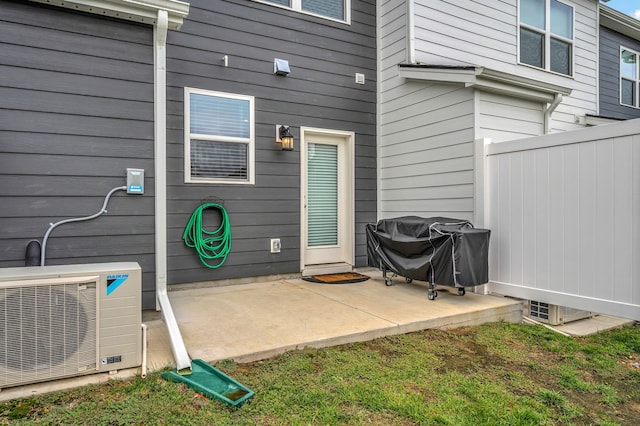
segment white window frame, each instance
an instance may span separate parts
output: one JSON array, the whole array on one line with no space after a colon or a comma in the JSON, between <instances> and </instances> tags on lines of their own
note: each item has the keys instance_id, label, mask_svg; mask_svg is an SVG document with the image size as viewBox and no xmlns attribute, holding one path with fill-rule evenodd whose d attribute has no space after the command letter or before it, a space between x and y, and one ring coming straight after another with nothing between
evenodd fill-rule
<instances>
[{"instance_id":1,"label":"white window frame","mask_svg":"<svg viewBox=\"0 0 640 426\"><path fill-rule=\"evenodd\" d=\"M345 23L349 25L351 24L351 0L344 0L344 15L345 19L342 20L319 14L303 10L302 9L302 0L290 0L291 6L287 6L274 3L267 0L253 0L253 1L284 9L291 10L301 13L329 20L340 23Z\"/></svg>"},{"instance_id":2,"label":"white window frame","mask_svg":"<svg viewBox=\"0 0 640 426\"><path fill-rule=\"evenodd\" d=\"M255 182L255 98L251 96L184 87L184 169L185 173L184 180L185 183L228 184L238 184L253 185ZM223 136L217 136L191 133L190 128L190 94L196 94L249 101L250 117L249 138L243 138ZM203 140L214 142L224 142L239 143L248 145L247 150L247 162L248 172L246 180L232 179L223 179L192 177L191 172L191 139Z\"/></svg>"},{"instance_id":3,"label":"white window frame","mask_svg":"<svg viewBox=\"0 0 640 426\"><path fill-rule=\"evenodd\" d=\"M536 69L543 70L558 75L568 77L573 77L575 70L575 34L576 30L575 25L575 6L566 2L558 0L557 1L571 8L572 14L572 39L568 39L551 32L551 0L545 0L545 30L521 22L520 13L522 9L521 4L521 0L518 0L518 19L517 38L518 64ZM529 64L520 61L520 29L523 28L544 36L544 55L542 68ZM570 68L570 74L559 73L551 70L551 37L569 44L571 49Z\"/></svg>"},{"instance_id":4,"label":"white window frame","mask_svg":"<svg viewBox=\"0 0 640 426\"><path fill-rule=\"evenodd\" d=\"M640 98L639 100L640 92L640 52L635 50L636 49L627 48L621 45L618 56L619 78L618 82L619 84L619 104L623 106L633 108L640 109ZM632 80L627 77L622 77L622 71L620 68L620 63L623 51L627 51L632 53L636 55L636 76L634 82L635 99L636 105L630 105L622 102L622 79L630 81Z\"/></svg>"}]
</instances>

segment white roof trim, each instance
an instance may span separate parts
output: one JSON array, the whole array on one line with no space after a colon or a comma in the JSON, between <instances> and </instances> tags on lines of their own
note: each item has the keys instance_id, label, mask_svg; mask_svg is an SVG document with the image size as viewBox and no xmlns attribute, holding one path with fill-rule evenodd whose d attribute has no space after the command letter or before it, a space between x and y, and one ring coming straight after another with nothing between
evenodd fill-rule
<instances>
[{"instance_id":1,"label":"white roof trim","mask_svg":"<svg viewBox=\"0 0 640 426\"><path fill-rule=\"evenodd\" d=\"M516 97L550 103L554 100L556 94L567 96L572 92L572 88L512 74L477 66L462 66L458 67L444 66L427 66L400 64L398 68L400 77L404 78L447 83L459 83L482 90L509 95Z\"/></svg>"},{"instance_id":2,"label":"white roof trim","mask_svg":"<svg viewBox=\"0 0 640 426\"><path fill-rule=\"evenodd\" d=\"M594 126L606 124L617 123L618 123L625 120L623 120L618 119L605 117L589 115L585 115L585 125L590 126Z\"/></svg>"},{"instance_id":3,"label":"white roof trim","mask_svg":"<svg viewBox=\"0 0 640 426\"><path fill-rule=\"evenodd\" d=\"M600 3L600 25L632 38L636 40L640 41L640 21Z\"/></svg>"},{"instance_id":4,"label":"white roof trim","mask_svg":"<svg viewBox=\"0 0 640 426\"><path fill-rule=\"evenodd\" d=\"M146 24L155 25L158 13L158 10L165 10L168 14L168 25L169 29L178 30L181 28L184 18L188 15L189 9L189 3L176 0L30 0L35 2L77 10Z\"/></svg>"}]
</instances>

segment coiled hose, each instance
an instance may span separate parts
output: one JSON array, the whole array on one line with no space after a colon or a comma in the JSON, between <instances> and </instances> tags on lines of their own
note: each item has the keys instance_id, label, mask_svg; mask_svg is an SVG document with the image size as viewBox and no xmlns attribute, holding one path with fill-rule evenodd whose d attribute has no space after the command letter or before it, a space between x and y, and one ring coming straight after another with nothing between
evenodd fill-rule
<instances>
[{"instance_id":1,"label":"coiled hose","mask_svg":"<svg viewBox=\"0 0 640 426\"><path fill-rule=\"evenodd\" d=\"M231 249L231 230L228 215L224 207L216 203L205 203L200 206L194 211L185 228L183 235L183 240L188 247L195 248L203 265L213 269L220 267L225 261ZM203 214L205 210L210 208L219 210L222 218L220 225L215 231L208 231L204 228L203 219ZM210 260L217 260L216 264L210 264Z\"/></svg>"}]
</instances>

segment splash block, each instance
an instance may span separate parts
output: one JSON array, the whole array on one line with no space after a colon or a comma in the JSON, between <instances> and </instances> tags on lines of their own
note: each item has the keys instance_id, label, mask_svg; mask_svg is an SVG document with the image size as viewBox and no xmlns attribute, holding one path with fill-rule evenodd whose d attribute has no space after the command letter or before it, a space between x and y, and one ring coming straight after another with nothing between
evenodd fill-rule
<instances>
[{"instance_id":1,"label":"splash block","mask_svg":"<svg viewBox=\"0 0 640 426\"><path fill-rule=\"evenodd\" d=\"M169 371L162 374L163 378L171 382L184 383L189 387L201 393L211 399L217 399L230 405L235 407L239 406L255 395L253 391L204 361L200 359L194 359L191 364L192 368L192 373L187 375L181 375L175 370Z\"/></svg>"}]
</instances>

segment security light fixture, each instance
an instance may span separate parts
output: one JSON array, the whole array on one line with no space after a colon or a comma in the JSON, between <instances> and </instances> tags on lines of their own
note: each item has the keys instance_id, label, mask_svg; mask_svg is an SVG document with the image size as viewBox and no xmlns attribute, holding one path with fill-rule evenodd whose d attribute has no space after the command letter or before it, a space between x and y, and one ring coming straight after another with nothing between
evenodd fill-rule
<instances>
[{"instance_id":1,"label":"security light fixture","mask_svg":"<svg viewBox=\"0 0 640 426\"><path fill-rule=\"evenodd\" d=\"M276 126L277 131L276 142L281 144L281 149L284 151L294 151L294 138L290 131L290 127L282 125L280 127Z\"/></svg>"}]
</instances>

